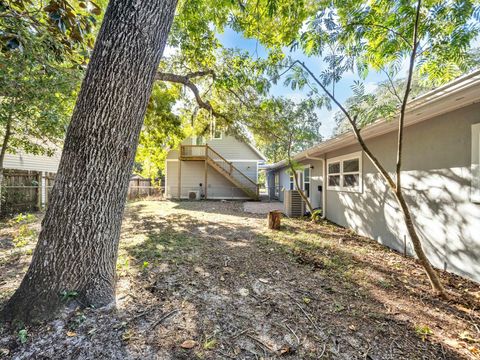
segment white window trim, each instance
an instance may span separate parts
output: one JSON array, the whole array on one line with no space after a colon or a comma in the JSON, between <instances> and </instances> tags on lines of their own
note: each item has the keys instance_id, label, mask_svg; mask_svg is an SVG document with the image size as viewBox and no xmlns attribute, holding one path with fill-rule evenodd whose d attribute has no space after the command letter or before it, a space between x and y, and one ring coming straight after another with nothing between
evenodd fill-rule
<instances>
[{"instance_id":1,"label":"white window trim","mask_svg":"<svg viewBox=\"0 0 480 360\"><path fill-rule=\"evenodd\" d=\"M280 174L277 170L274 175L274 196L277 196L277 198L280 194Z\"/></svg>"},{"instance_id":2,"label":"white window trim","mask_svg":"<svg viewBox=\"0 0 480 360\"><path fill-rule=\"evenodd\" d=\"M363 173L362 160L363 156L361 151L358 152L352 153L337 157L333 158L327 159L326 166L327 172L326 176L326 180L327 190L350 192L363 193ZM343 187L343 179L344 175L356 174L359 173L359 182L358 187ZM343 162L347 160L352 160L355 159L359 159L359 172L343 172ZM330 175L340 175L340 186L330 186L328 181ZM340 162L340 172L331 174L328 170L330 164Z\"/></svg>"},{"instance_id":3,"label":"white window trim","mask_svg":"<svg viewBox=\"0 0 480 360\"><path fill-rule=\"evenodd\" d=\"M288 190L295 190L295 181L293 173L287 175L289 175L289 180L288 184L289 184Z\"/></svg>"},{"instance_id":4,"label":"white window trim","mask_svg":"<svg viewBox=\"0 0 480 360\"><path fill-rule=\"evenodd\" d=\"M305 184L309 183L309 192L308 197L310 200L310 195L312 191L311 186L311 177L312 172L311 165L310 164L303 166L303 168L302 172L303 172L302 176L302 180L303 184L302 183L303 189L301 190L305 192ZM305 169L308 169L309 171L309 178L308 182L306 181L305 180Z\"/></svg>"},{"instance_id":5,"label":"white window trim","mask_svg":"<svg viewBox=\"0 0 480 360\"><path fill-rule=\"evenodd\" d=\"M294 171L297 173L297 177L301 176L300 186L302 187L301 191L305 191L304 184L305 186L305 180L304 171L307 167L308 168L310 169L310 179L311 177L311 169L310 168L311 166L312 165L309 164L301 166L301 169ZM288 173L289 179L288 185L288 189L289 191L292 186L293 190L297 190L295 180L293 176L293 172L292 174L290 168L286 171L290 172ZM311 179L310 181L307 183L311 183Z\"/></svg>"},{"instance_id":6,"label":"white window trim","mask_svg":"<svg viewBox=\"0 0 480 360\"><path fill-rule=\"evenodd\" d=\"M472 130L472 142L471 165L471 201L474 203L480 203L480 123L476 124L473 124L471 128Z\"/></svg>"}]
</instances>

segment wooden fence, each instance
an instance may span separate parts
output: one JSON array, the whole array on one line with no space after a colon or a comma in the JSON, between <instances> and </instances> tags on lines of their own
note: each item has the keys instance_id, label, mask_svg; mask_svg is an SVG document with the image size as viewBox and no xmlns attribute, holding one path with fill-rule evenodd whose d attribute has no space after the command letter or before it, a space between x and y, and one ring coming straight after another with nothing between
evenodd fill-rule
<instances>
[{"instance_id":1,"label":"wooden fence","mask_svg":"<svg viewBox=\"0 0 480 360\"><path fill-rule=\"evenodd\" d=\"M6 169L4 172L4 180L1 189L1 215L5 215L23 212L36 211L45 206L48 201L48 196L53 185L54 173L43 173L35 171L13 170Z\"/></svg>"},{"instance_id":2,"label":"wooden fence","mask_svg":"<svg viewBox=\"0 0 480 360\"><path fill-rule=\"evenodd\" d=\"M1 203L0 216L4 216L22 212L28 212L37 211L44 208L48 205L55 178L55 173L50 173L33 171L13 170L5 169L3 184L1 187L0 198ZM150 179L134 178L130 180L128 192L128 200L132 200L149 197L163 197L163 187L153 186Z\"/></svg>"},{"instance_id":3,"label":"wooden fence","mask_svg":"<svg viewBox=\"0 0 480 360\"><path fill-rule=\"evenodd\" d=\"M130 180L127 198L128 200L132 200L137 199L149 197L163 197L163 187L153 186L150 179L138 178L133 178Z\"/></svg>"}]
</instances>

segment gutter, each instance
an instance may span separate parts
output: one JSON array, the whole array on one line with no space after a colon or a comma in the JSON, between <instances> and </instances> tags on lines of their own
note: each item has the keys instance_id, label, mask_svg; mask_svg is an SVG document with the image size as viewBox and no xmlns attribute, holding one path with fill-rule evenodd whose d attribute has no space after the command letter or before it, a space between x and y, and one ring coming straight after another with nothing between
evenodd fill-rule
<instances>
[{"instance_id":1,"label":"gutter","mask_svg":"<svg viewBox=\"0 0 480 360\"><path fill-rule=\"evenodd\" d=\"M447 97L461 94L461 92L469 91L473 87L480 85L480 69L460 77L444 85L430 91L410 101L407 105L407 119L405 125L406 127L415 123L433 118L447 112L479 102L480 96L474 97L474 100L456 107L445 107L442 112L438 111L430 114L422 119L417 119L416 122L414 117L423 114L423 112L415 114L415 112L433 103L438 102ZM309 153L322 151L325 152L341 148L350 145L348 142L354 140L353 132L349 131L336 137L331 138L293 156L294 160L307 159L324 160L310 156ZM392 122L388 122L384 119L380 119L367 126L362 130L364 138L366 139L378 136L394 131L396 127L392 126ZM270 165L269 169L272 170L284 167L287 161L283 160L274 164ZM461 96L458 100L462 99Z\"/></svg>"},{"instance_id":2,"label":"gutter","mask_svg":"<svg viewBox=\"0 0 480 360\"><path fill-rule=\"evenodd\" d=\"M305 159L318 160L324 161L326 159L322 158L311 156L307 153L305 156Z\"/></svg>"}]
</instances>

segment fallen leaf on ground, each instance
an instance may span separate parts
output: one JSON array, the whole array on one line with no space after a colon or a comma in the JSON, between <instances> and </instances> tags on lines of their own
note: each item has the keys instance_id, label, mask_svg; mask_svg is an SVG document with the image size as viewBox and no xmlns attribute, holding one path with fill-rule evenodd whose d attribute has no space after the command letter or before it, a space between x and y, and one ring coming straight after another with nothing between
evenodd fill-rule
<instances>
[{"instance_id":1,"label":"fallen leaf on ground","mask_svg":"<svg viewBox=\"0 0 480 360\"><path fill-rule=\"evenodd\" d=\"M242 288L239 290L239 294L242 296L248 296L249 294L249 290L245 288Z\"/></svg>"},{"instance_id":2,"label":"fallen leaf on ground","mask_svg":"<svg viewBox=\"0 0 480 360\"><path fill-rule=\"evenodd\" d=\"M75 332L68 331L66 334L68 337L73 337L77 335Z\"/></svg>"},{"instance_id":3,"label":"fallen leaf on ground","mask_svg":"<svg viewBox=\"0 0 480 360\"><path fill-rule=\"evenodd\" d=\"M205 350L211 350L215 348L217 344L217 340L215 339L211 339L206 341L205 342L203 346Z\"/></svg>"},{"instance_id":4,"label":"fallen leaf on ground","mask_svg":"<svg viewBox=\"0 0 480 360\"><path fill-rule=\"evenodd\" d=\"M197 342L193 340L185 340L180 346L185 349L191 349L197 345Z\"/></svg>"},{"instance_id":5,"label":"fallen leaf on ground","mask_svg":"<svg viewBox=\"0 0 480 360\"><path fill-rule=\"evenodd\" d=\"M279 351L280 355L285 355L293 353L295 351L289 346L283 346Z\"/></svg>"}]
</instances>

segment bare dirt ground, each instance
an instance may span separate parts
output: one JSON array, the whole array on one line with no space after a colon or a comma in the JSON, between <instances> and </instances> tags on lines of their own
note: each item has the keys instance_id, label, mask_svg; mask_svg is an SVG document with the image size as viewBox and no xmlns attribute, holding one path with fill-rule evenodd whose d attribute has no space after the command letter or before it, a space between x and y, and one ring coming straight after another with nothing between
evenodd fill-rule
<instances>
[{"instance_id":1,"label":"bare dirt ground","mask_svg":"<svg viewBox=\"0 0 480 360\"><path fill-rule=\"evenodd\" d=\"M443 273L442 279L451 293L451 299L445 302L430 295L427 279L417 263L368 240L327 222L316 224L302 220L284 219L281 231L266 231L264 216L243 212L243 204L234 202L189 202L143 201L129 204L124 220L118 266L117 309L77 309L74 304L57 319L41 327L13 328L4 326L0 331L0 357L20 359L376 359L458 359L479 357L480 286L462 278ZM19 283L29 261L39 220L28 218L8 222L0 231L0 304L8 298Z\"/></svg>"},{"instance_id":2,"label":"bare dirt ground","mask_svg":"<svg viewBox=\"0 0 480 360\"><path fill-rule=\"evenodd\" d=\"M284 207L282 202L277 201L248 201L243 203L243 208L244 212L258 214L266 214L271 211L283 211Z\"/></svg>"}]
</instances>

